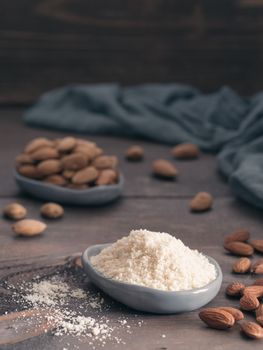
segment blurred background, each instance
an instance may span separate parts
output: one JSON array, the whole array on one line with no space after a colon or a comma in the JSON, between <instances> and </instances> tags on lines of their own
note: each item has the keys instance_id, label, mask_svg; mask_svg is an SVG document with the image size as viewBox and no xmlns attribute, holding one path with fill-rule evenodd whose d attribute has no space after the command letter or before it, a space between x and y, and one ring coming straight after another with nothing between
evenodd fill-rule
<instances>
[{"instance_id":1,"label":"blurred background","mask_svg":"<svg viewBox=\"0 0 263 350\"><path fill-rule=\"evenodd\" d=\"M251 94L262 89L263 77L263 0L103 0L0 0L0 105L29 105L43 92L66 84L79 83L118 82L125 85L149 82L179 82L193 85L206 92L215 90L224 85L228 85L245 95Z\"/></svg>"}]
</instances>

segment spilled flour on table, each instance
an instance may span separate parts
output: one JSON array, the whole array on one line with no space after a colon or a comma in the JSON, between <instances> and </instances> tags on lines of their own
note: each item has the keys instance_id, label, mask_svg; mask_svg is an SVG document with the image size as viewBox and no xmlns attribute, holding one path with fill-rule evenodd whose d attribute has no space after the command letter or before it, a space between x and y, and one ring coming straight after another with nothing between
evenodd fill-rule
<instances>
[{"instance_id":1,"label":"spilled flour on table","mask_svg":"<svg viewBox=\"0 0 263 350\"><path fill-rule=\"evenodd\" d=\"M37 318L45 317L48 325L54 325L52 333L55 336L62 338L66 335L76 338L77 337L80 342L84 342L95 349L97 344L104 348L108 341L124 345L125 343L118 334L121 332L131 333L131 325L141 327L143 322L135 316L133 320L120 316L112 320L110 313L111 305L105 302L104 299L99 292L92 292L82 289L70 286L64 277L54 276L50 278L32 282L22 283L19 292L13 291L13 296L24 309L45 310L49 312L42 317L40 311ZM68 343L69 348L72 348L72 344ZM77 348L75 344L73 348Z\"/></svg>"}]
</instances>

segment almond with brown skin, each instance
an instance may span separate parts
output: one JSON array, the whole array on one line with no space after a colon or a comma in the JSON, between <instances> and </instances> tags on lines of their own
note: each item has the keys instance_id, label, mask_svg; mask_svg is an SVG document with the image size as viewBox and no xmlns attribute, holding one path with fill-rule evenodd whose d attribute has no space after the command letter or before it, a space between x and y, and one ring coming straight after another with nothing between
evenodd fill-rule
<instances>
[{"instance_id":1,"label":"almond with brown skin","mask_svg":"<svg viewBox=\"0 0 263 350\"><path fill-rule=\"evenodd\" d=\"M253 284L254 285L256 285L263 286L263 278L261 278L256 280L255 280Z\"/></svg>"},{"instance_id":2,"label":"almond with brown skin","mask_svg":"<svg viewBox=\"0 0 263 350\"><path fill-rule=\"evenodd\" d=\"M38 179L42 177L42 176L39 171L37 167L33 165L29 165L29 164L27 165L22 165L18 167L18 173L23 176L35 179Z\"/></svg>"},{"instance_id":3,"label":"almond with brown skin","mask_svg":"<svg viewBox=\"0 0 263 350\"><path fill-rule=\"evenodd\" d=\"M256 319L258 323L262 326L263 326L263 304L260 304L258 308L256 310Z\"/></svg>"},{"instance_id":4,"label":"almond with brown skin","mask_svg":"<svg viewBox=\"0 0 263 350\"><path fill-rule=\"evenodd\" d=\"M242 322L240 325L242 332L246 334L249 337L253 339L262 339L263 337L263 329L261 326L254 322Z\"/></svg>"},{"instance_id":5,"label":"almond with brown skin","mask_svg":"<svg viewBox=\"0 0 263 350\"><path fill-rule=\"evenodd\" d=\"M230 313L235 319L236 323L237 322L244 319L244 315L242 311L236 308L230 307L219 307L220 310L223 310Z\"/></svg>"},{"instance_id":6,"label":"almond with brown skin","mask_svg":"<svg viewBox=\"0 0 263 350\"><path fill-rule=\"evenodd\" d=\"M235 324L235 319L232 314L226 311L222 310L218 308L207 308L203 310L199 313L199 318L211 328L218 329L227 329L231 327Z\"/></svg>"},{"instance_id":7,"label":"almond with brown skin","mask_svg":"<svg viewBox=\"0 0 263 350\"><path fill-rule=\"evenodd\" d=\"M230 252L235 255L244 256L249 256L253 255L254 251L254 248L249 244L243 242L235 241L236 242L232 241L234 242L229 242L224 244L224 248Z\"/></svg>"},{"instance_id":8,"label":"almond with brown skin","mask_svg":"<svg viewBox=\"0 0 263 350\"><path fill-rule=\"evenodd\" d=\"M81 153L86 156L87 161L90 161L94 159L104 153L102 149L98 147L93 145L86 144L82 143L84 144L77 145L74 150L74 153Z\"/></svg>"},{"instance_id":9,"label":"almond with brown skin","mask_svg":"<svg viewBox=\"0 0 263 350\"><path fill-rule=\"evenodd\" d=\"M246 241L249 239L250 235L249 231L244 229L240 229L240 230L235 231L230 234L226 236L225 236L224 240L224 244L235 241L245 242Z\"/></svg>"},{"instance_id":10,"label":"almond with brown skin","mask_svg":"<svg viewBox=\"0 0 263 350\"><path fill-rule=\"evenodd\" d=\"M62 206L56 203L47 203L42 206L41 205L40 212L43 217L44 217L52 219L56 219L62 217L64 214L64 210Z\"/></svg>"},{"instance_id":11,"label":"almond with brown skin","mask_svg":"<svg viewBox=\"0 0 263 350\"><path fill-rule=\"evenodd\" d=\"M95 167L100 170L111 168L112 169L116 168L117 164L118 164L118 160L116 156L109 156L103 155L94 159L94 160L92 164Z\"/></svg>"},{"instance_id":12,"label":"almond with brown skin","mask_svg":"<svg viewBox=\"0 0 263 350\"><path fill-rule=\"evenodd\" d=\"M245 295L247 294L252 295L258 298L258 297L262 297L263 295L263 286L256 285L253 285L245 287L244 291L243 292L244 296Z\"/></svg>"},{"instance_id":13,"label":"almond with brown skin","mask_svg":"<svg viewBox=\"0 0 263 350\"><path fill-rule=\"evenodd\" d=\"M157 159L159 160L155 160L152 165L153 170L153 174L158 177L166 179L173 179L178 175L178 171L174 165L170 162L164 159Z\"/></svg>"},{"instance_id":14,"label":"almond with brown skin","mask_svg":"<svg viewBox=\"0 0 263 350\"><path fill-rule=\"evenodd\" d=\"M16 166L19 167L21 165L29 164L33 164L34 163L33 160L29 154L23 153L19 155L18 155L15 160Z\"/></svg>"},{"instance_id":15,"label":"almond with brown skin","mask_svg":"<svg viewBox=\"0 0 263 350\"><path fill-rule=\"evenodd\" d=\"M65 179L70 179L75 175L76 171L72 170L64 170L62 174Z\"/></svg>"},{"instance_id":16,"label":"almond with brown skin","mask_svg":"<svg viewBox=\"0 0 263 350\"><path fill-rule=\"evenodd\" d=\"M250 259L246 258L240 258L233 264L232 268L233 272L240 274L242 274L246 273L250 270L251 264L251 263Z\"/></svg>"},{"instance_id":17,"label":"almond with brown skin","mask_svg":"<svg viewBox=\"0 0 263 350\"><path fill-rule=\"evenodd\" d=\"M194 212L202 212L207 211L211 209L213 204L213 198L211 194L207 192L198 192L191 201L190 204L190 210Z\"/></svg>"},{"instance_id":18,"label":"almond with brown skin","mask_svg":"<svg viewBox=\"0 0 263 350\"><path fill-rule=\"evenodd\" d=\"M54 174L56 175L51 175L45 178L44 181L45 182L55 185L59 186L63 186L66 185L67 181L64 177L58 174Z\"/></svg>"},{"instance_id":19,"label":"almond with brown skin","mask_svg":"<svg viewBox=\"0 0 263 350\"><path fill-rule=\"evenodd\" d=\"M49 147L40 147L42 148L38 149L30 154L31 158L35 161L41 161L49 159L55 159L59 157L59 153L58 152L55 148Z\"/></svg>"},{"instance_id":20,"label":"almond with brown skin","mask_svg":"<svg viewBox=\"0 0 263 350\"><path fill-rule=\"evenodd\" d=\"M68 152L70 151L76 146L77 142L76 138L68 136L69 137L65 137L58 142L57 147L58 151L63 152Z\"/></svg>"},{"instance_id":21,"label":"almond with brown skin","mask_svg":"<svg viewBox=\"0 0 263 350\"><path fill-rule=\"evenodd\" d=\"M193 159L198 157L200 152L199 148L197 145L190 143L183 143L174 147L171 152L173 156L174 157L178 159Z\"/></svg>"},{"instance_id":22,"label":"almond with brown skin","mask_svg":"<svg viewBox=\"0 0 263 350\"><path fill-rule=\"evenodd\" d=\"M27 211L25 207L18 203L11 203L4 207L3 212L4 216L14 220L20 220L26 217L27 213Z\"/></svg>"},{"instance_id":23,"label":"almond with brown skin","mask_svg":"<svg viewBox=\"0 0 263 350\"><path fill-rule=\"evenodd\" d=\"M116 171L111 169L106 169L101 171L96 181L96 185L100 186L103 185L108 185L116 183L118 179L118 175Z\"/></svg>"},{"instance_id":24,"label":"almond with brown skin","mask_svg":"<svg viewBox=\"0 0 263 350\"><path fill-rule=\"evenodd\" d=\"M62 169L62 165L60 160L52 159L48 160L45 160L41 162L37 165L37 169L39 173L43 176L46 176L55 174L59 173Z\"/></svg>"},{"instance_id":25,"label":"almond with brown skin","mask_svg":"<svg viewBox=\"0 0 263 350\"><path fill-rule=\"evenodd\" d=\"M34 139L27 144L24 151L26 152L24 153L31 153L42 147L47 147L45 146L51 147L53 146L53 142L45 138L39 137Z\"/></svg>"},{"instance_id":26,"label":"almond with brown skin","mask_svg":"<svg viewBox=\"0 0 263 350\"><path fill-rule=\"evenodd\" d=\"M33 236L41 234L46 228L47 227L45 223L36 220L30 219L23 219L25 220L21 220L15 223L12 227L13 230L16 234L24 236Z\"/></svg>"},{"instance_id":27,"label":"almond with brown skin","mask_svg":"<svg viewBox=\"0 0 263 350\"><path fill-rule=\"evenodd\" d=\"M251 240L250 243L254 248L257 251L261 253L263 253L263 240Z\"/></svg>"},{"instance_id":28,"label":"almond with brown skin","mask_svg":"<svg viewBox=\"0 0 263 350\"><path fill-rule=\"evenodd\" d=\"M247 293L245 294L244 294L240 300L240 305L242 309L243 310L248 311L252 311L258 308L259 304L259 301L256 296L252 294Z\"/></svg>"},{"instance_id":29,"label":"almond with brown skin","mask_svg":"<svg viewBox=\"0 0 263 350\"><path fill-rule=\"evenodd\" d=\"M237 282L233 282L229 284L226 289L226 293L228 296L232 296L239 297L243 294L243 290L245 289L245 285L243 283Z\"/></svg>"},{"instance_id":30,"label":"almond with brown skin","mask_svg":"<svg viewBox=\"0 0 263 350\"><path fill-rule=\"evenodd\" d=\"M261 260L256 261L253 265L251 269L251 272L255 274L263 274L263 259L259 259Z\"/></svg>"},{"instance_id":31,"label":"almond with brown skin","mask_svg":"<svg viewBox=\"0 0 263 350\"><path fill-rule=\"evenodd\" d=\"M62 158L62 166L64 170L79 170L84 168L87 164L87 160L84 154L80 153L73 153L71 154L66 156Z\"/></svg>"},{"instance_id":32,"label":"almond with brown skin","mask_svg":"<svg viewBox=\"0 0 263 350\"><path fill-rule=\"evenodd\" d=\"M132 161L141 161L143 159L144 155L144 151L142 147L137 145L132 145L134 146L129 147L126 152L125 156L127 160Z\"/></svg>"},{"instance_id":33,"label":"almond with brown skin","mask_svg":"<svg viewBox=\"0 0 263 350\"><path fill-rule=\"evenodd\" d=\"M76 172L76 174L71 178L72 183L77 184L81 184L90 183L96 180L99 174L98 170L94 167L93 166L89 166Z\"/></svg>"}]
</instances>

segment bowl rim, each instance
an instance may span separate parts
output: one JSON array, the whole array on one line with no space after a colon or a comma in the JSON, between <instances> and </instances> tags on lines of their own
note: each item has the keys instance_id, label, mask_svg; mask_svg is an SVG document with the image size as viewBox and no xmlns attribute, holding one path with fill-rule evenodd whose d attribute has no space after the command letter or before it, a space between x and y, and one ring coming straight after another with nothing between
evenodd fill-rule
<instances>
[{"instance_id":1,"label":"bowl rim","mask_svg":"<svg viewBox=\"0 0 263 350\"><path fill-rule=\"evenodd\" d=\"M29 184L36 185L40 187L48 189L50 188L55 189L59 192L75 193L79 194L97 192L97 191L117 189L122 187L124 183L124 177L122 173L119 173L119 179L118 183L110 185L102 185L80 190L65 187L43 182L36 179L32 179L24 176L18 173L16 169L14 169L14 176L17 181L23 182Z\"/></svg>"},{"instance_id":2,"label":"bowl rim","mask_svg":"<svg viewBox=\"0 0 263 350\"><path fill-rule=\"evenodd\" d=\"M214 286L216 287L219 281L220 285L221 285L223 277L222 271L220 266L217 261L213 258L207 255L203 254L204 256L208 258L209 262L215 266L216 272L217 275L215 279L202 287L187 290L173 291L169 291L152 288L141 285L133 284L116 280L106 277L100 272L95 268L93 266L90 261L90 251L96 248L101 250L113 244L114 243L108 243L104 244L98 244L89 246L82 254L82 262L85 268L85 266L93 272L94 272L97 277L101 278L117 285L121 287L126 287L147 292L152 292L161 294L166 295L190 295L202 293L206 292Z\"/></svg>"}]
</instances>

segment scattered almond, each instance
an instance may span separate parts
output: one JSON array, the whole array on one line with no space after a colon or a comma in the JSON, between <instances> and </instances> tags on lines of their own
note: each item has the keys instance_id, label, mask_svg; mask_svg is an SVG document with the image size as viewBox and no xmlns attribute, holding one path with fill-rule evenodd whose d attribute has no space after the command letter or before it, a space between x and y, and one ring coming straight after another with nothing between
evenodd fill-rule
<instances>
[{"instance_id":1,"label":"scattered almond","mask_svg":"<svg viewBox=\"0 0 263 350\"><path fill-rule=\"evenodd\" d=\"M133 145L127 149L126 154L125 156L127 160L134 161L139 161L143 159L144 155L144 151L142 147L137 145Z\"/></svg>"},{"instance_id":2,"label":"scattered almond","mask_svg":"<svg viewBox=\"0 0 263 350\"><path fill-rule=\"evenodd\" d=\"M56 175L51 175L45 178L44 181L45 182L55 185L60 186L64 186L67 182L67 180L62 176L58 174L54 174Z\"/></svg>"},{"instance_id":3,"label":"scattered almond","mask_svg":"<svg viewBox=\"0 0 263 350\"><path fill-rule=\"evenodd\" d=\"M252 294L247 293L245 294L244 294L240 300L240 305L242 309L243 310L248 311L252 311L258 308L259 304L259 301L256 296Z\"/></svg>"},{"instance_id":4,"label":"scattered almond","mask_svg":"<svg viewBox=\"0 0 263 350\"><path fill-rule=\"evenodd\" d=\"M174 165L170 162L164 159L157 159L159 160L155 160L152 165L153 169L153 174L158 177L160 177L166 179L173 179L178 175L178 171Z\"/></svg>"},{"instance_id":5,"label":"scattered almond","mask_svg":"<svg viewBox=\"0 0 263 350\"><path fill-rule=\"evenodd\" d=\"M233 282L229 284L226 289L226 294L229 296L235 296L240 297L243 293L244 288L245 290L245 285L243 283L237 282Z\"/></svg>"},{"instance_id":6,"label":"scattered almond","mask_svg":"<svg viewBox=\"0 0 263 350\"><path fill-rule=\"evenodd\" d=\"M62 165L64 170L79 170L83 168L87 165L87 160L85 156L81 153L74 153L72 154L71 154L62 158Z\"/></svg>"},{"instance_id":7,"label":"scattered almond","mask_svg":"<svg viewBox=\"0 0 263 350\"><path fill-rule=\"evenodd\" d=\"M242 242L237 241L233 242L229 242L224 244L224 248L230 252L235 255L244 256L251 256L254 252L254 248L249 244Z\"/></svg>"},{"instance_id":8,"label":"scattered almond","mask_svg":"<svg viewBox=\"0 0 263 350\"><path fill-rule=\"evenodd\" d=\"M258 297L262 297L263 295L263 286L257 285L253 285L245 287L244 291L243 292L244 296L246 294L252 295L258 298Z\"/></svg>"},{"instance_id":9,"label":"scattered almond","mask_svg":"<svg viewBox=\"0 0 263 350\"><path fill-rule=\"evenodd\" d=\"M64 214L64 210L62 206L56 203L46 203L40 208L40 212L42 216L48 218L52 219L56 219L62 217Z\"/></svg>"},{"instance_id":10,"label":"scattered almond","mask_svg":"<svg viewBox=\"0 0 263 350\"><path fill-rule=\"evenodd\" d=\"M41 176L46 176L55 174L59 173L62 169L62 165L60 160L50 159L49 160L45 160L41 162L37 165L37 169Z\"/></svg>"},{"instance_id":11,"label":"scattered almond","mask_svg":"<svg viewBox=\"0 0 263 350\"><path fill-rule=\"evenodd\" d=\"M251 240L250 243L254 248L257 251L261 253L263 253L263 240Z\"/></svg>"},{"instance_id":12,"label":"scattered almond","mask_svg":"<svg viewBox=\"0 0 263 350\"><path fill-rule=\"evenodd\" d=\"M260 304L258 308L256 310L256 320L262 327L263 325L263 304Z\"/></svg>"},{"instance_id":13,"label":"scattered almond","mask_svg":"<svg viewBox=\"0 0 263 350\"><path fill-rule=\"evenodd\" d=\"M72 183L77 184L82 184L94 182L97 178L99 173L97 169L96 168L92 166L89 166L87 167L76 172L76 173L72 178Z\"/></svg>"},{"instance_id":14,"label":"scattered almond","mask_svg":"<svg viewBox=\"0 0 263 350\"><path fill-rule=\"evenodd\" d=\"M262 339L263 337L263 329L261 326L254 322L242 322L240 325L242 332L246 334L249 337L253 339Z\"/></svg>"},{"instance_id":15,"label":"scattered almond","mask_svg":"<svg viewBox=\"0 0 263 350\"><path fill-rule=\"evenodd\" d=\"M211 194L206 192L198 192L191 201L190 204L190 210L194 212L203 212L211 209L213 204L213 198Z\"/></svg>"},{"instance_id":16,"label":"scattered almond","mask_svg":"<svg viewBox=\"0 0 263 350\"><path fill-rule=\"evenodd\" d=\"M40 138L36 138L31 141L26 145L25 150L24 148L25 153L31 153L42 147L49 146L53 147L53 142L45 138L39 137Z\"/></svg>"},{"instance_id":17,"label":"scattered almond","mask_svg":"<svg viewBox=\"0 0 263 350\"><path fill-rule=\"evenodd\" d=\"M231 327L235 324L235 319L232 314L224 310L217 308L207 308L203 310L199 313L199 315L200 319L210 327L212 328L219 329L227 329Z\"/></svg>"},{"instance_id":18,"label":"scattered almond","mask_svg":"<svg viewBox=\"0 0 263 350\"><path fill-rule=\"evenodd\" d=\"M235 231L228 235L224 238L224 244L235 241L245 242L246 241L250 238L250 234L249 231L245 230L246 229L243 229Z\"/></svg>"},{"instance_id":19,"label":"scattered almond","mask_svg":"<svg viewBox=\"0 0 263 350\"><path fill-rule=\"evenodd\" d=\"M244 315L242 311L236 308L232 307L219 307L220 310L223 310L230 313L234 318L236 322L237 322L244 319Z\"/></svg>"},{"instance_id":20,"label":"scattered almond","mask_svg":"<svg viewBox=\"0 0 263 350\"><path fill-rule=\"evenodd\" d=\"M200 152L199 148L197 145L190 143L183 143L174 147L171 152L174 157L178 159L193 159L198 157Z\"/></svg>"},{"instance_id":21,"label":"scattered almond","mask_svg":"<svg viewBox=\"0 0 263 350\"><path fill-rule=\"evenodd\" d=\"M93 161L93 166L100 170L111 168L113 169L116 168L117 164L118 164L118 160L116 156L107 156L103 155L98 157Z\"/></svg>"},{"instance_id":22,"label":"scattered almond","mask_svg":"<svg viewBox=\"0 0 263 350\"><path fill-rule=\"evenodd\" d=\"M66 152L70 151L76 146L77 142L76 138L72 137L68 136L70 137L65 137L58 142L57 147L58 151L62 152Z\"/></svg>"},{"instance_id":23,"label":"scattered almond","mask_svg":"<svg viewBox=\"0 0 263 350\"><path fill-rule=\"evenodd\" d=\"M4 207L3 212L4 216L14 220L20 220L26 217L27 213L27 211L25 207L18 203L11 203Z\"/></svg>"},{"instance_id":24,"label":"scattered almond","mask_svg":"<svg viewBox=\"0 0 263 350\"><path fill-rule=\"evenodd\" d=\"M41 178L41 174L39 172L38 168L36 166L27 164L29 165L22 165L18 167L18 173L23 176L35 179L37 179Z\"/></svg>"},{"instance_id":25,"label":"scattered almond","mask_svg":"<svg viewBox=\"0 0 263 350\"><path fill-rule=\"evenodd\" d=\"M234 272L239 274L243 274L249 271L251 266L251 261L247 258L240 258L234 263L232 267L233 271Z\"/></svg>"},{"instance_id":26,"label":"scattered almond","mask_svg":"<svg viewBox=\"0 0 263 350\"><path fill-rule=\"evenodd\" d=\"M254 285L258 285L263 286L263 278L259 278L261 279L256 279L253 284Z\"/></svg>"},{"instance_id":27,"label":"scattered almond","mask_svg":"<svg viewBox=\"0 0 263 350\"><path fill-rule=\"evenodd\" d=\"M96 181L96 184L100 186L103 185L108 185L116 183L118 179L118 175L116 171L111 169L106 169L101 171Z\"/></svg>"},{"instance_id":28,"label":"scattered almond","mask_svg":"<svg viewBox=\"0 0 263 350\"><path fill-rule=\"evenodd\" d=\"M251 269L251 272L255 274L263 274L263 259L260 259L254 263Z\"/></svg>"},{"instance_id":29,"label":"scattered almond","mask_svg":"<svg viewBox=\"0 0 263 350\"><path fill-rule=\"evenodd\" d=\"M41 234L46 228L47 227L45 223L36 220L30 219L24 219L15 223L12 227L13 230L16 234L24 236L33 236Z\"/></svg>"}]
</instances>

